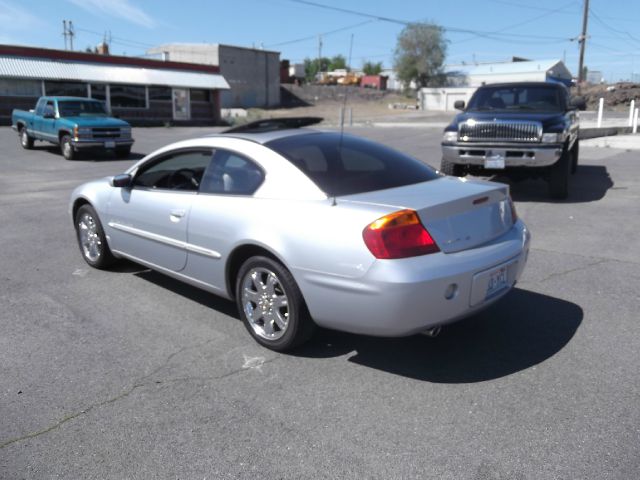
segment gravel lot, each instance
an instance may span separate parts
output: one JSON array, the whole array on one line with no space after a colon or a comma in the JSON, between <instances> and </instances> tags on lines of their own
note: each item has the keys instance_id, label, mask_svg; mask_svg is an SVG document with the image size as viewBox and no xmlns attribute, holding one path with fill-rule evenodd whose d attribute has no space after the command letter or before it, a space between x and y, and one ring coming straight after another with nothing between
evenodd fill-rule
<instances>
[{"instance_id":1,"label":"gravel lot","mask_svg":"<svg viewBox=\"0 0 640 480\"><path fill-rule=\"evenodd\" d=\"M275 354L256 345L237 318L233 304L127 262L110 272L89 269L80 256L67 209L68 194L83 181L123 171L134 159L122 161L107 155L71 162L64 160L55 148L41 144L33 151L22 151L12 130L0 128L0 226L0 479L112 479L137 478L206 479L392 478L443 479L633 479L640 473L640 240L640 162L636 153L608 148L581 147L581 164L567 202L551 203L543 181L527 181L512 186L519 213L533 232L532 252L522 281L512 293L484 313L444 329L438 338L377 339L322 330L309 345L291 355ZM439 164L440 128L357 128L352 131L390 144L435 166ZM195 128L135 129L134 158L172 141L212 131Z\"/></svg>"}]
</instances>

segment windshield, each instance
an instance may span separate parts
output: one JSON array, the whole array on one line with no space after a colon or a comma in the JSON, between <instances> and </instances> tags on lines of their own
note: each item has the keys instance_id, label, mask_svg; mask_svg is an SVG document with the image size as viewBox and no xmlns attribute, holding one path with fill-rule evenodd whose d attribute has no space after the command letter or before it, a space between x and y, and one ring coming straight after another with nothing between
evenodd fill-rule
<instances>
[{"instance_id":1,"label":"windshield","mask_svg":"<svg viewBox=\"0 0 640 480\"><path fill-rule=\"evenodd\" d=\"M467 108L468 111L486 111L491 110L524 111L555 112L562 110L561 95L560 89L553 87L541 85L542 86L521 86L483 87L477 90L471 99Z\"/></svg>"},{"instance_id":2,"label":"windshield","mask_svg":"<svg viewBox=\"0 0 640 480\"><path fill-rule=\"evenodd\" d=\"M296 135L282 138L268 142L267 146L285 157L301 170L323 191L329 196L342 196L409 185L431 180L439 177L435 170L422 162L390 148L361 138L345 135L341 138L339 133L320 132L303 135Z\"/></svg>"},{"instance_id":3,"label":"windshield","mask_svg":"<svg viewBox=\"0 0 640 480\"><path fill-rule=\"evenodd\" d=\"M86 116L106 116L107 114L102 103L97 101L84 101L80 100L76 101L62 101L58 102L59 113L61 117Z\"/></svg>"}]
</instances>

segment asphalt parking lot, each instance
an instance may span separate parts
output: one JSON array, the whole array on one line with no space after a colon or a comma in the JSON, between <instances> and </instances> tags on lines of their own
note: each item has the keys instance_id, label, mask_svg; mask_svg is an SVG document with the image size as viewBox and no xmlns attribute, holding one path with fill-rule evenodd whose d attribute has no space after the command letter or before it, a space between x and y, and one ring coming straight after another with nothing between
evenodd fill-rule
<instances>
[{"instance_id":1,"label":"asphalt parking lot","mask_svg":"<svg viewBox=\"0 0 640 480\"><path fill-rule=\"evenodd\" d=\"M550 202L544 182L526 181L512 186L518 212L533 232L532 249L523 280L505 299L479 315L444 329L440 336L379 339L321 330L310 344L287 356L258 347L239 321L233 304L127 262L108 272L89 269L79 253L67 207L70 191L83 181L124 171L135 159L171 141L212 131L198 128L133 129L136 142L131 160L119 160L107 155L70 162L45 144L23 152L13 131L3 126L0 131L0 479L161 478L183 479L380 478L529 480L552 479L634 479L640 473L640 209L640 151L581 146L581 162L568 201ZM354 132L383 142L438 166L440 129L394 128L353 128Z\"/></svg>"}]
</instances>

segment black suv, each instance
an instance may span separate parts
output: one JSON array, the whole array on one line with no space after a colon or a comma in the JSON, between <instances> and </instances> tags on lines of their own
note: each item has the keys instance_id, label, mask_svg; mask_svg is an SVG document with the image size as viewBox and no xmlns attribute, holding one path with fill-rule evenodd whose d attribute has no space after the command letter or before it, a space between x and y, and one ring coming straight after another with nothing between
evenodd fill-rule
<instances>
[{"instance_id":1,"label":"black suv","mask_svg":"<svg viewBox=\"0 0 640 480\"><path fill-rule=\"evenodd\" d=\"M579 124L578 109L584 109L584 100L578 97L571 99L567 88L561 84L541 82L487 84L477 89L466 106L463 101L456 101L455 108L462 110L445 129L442 144L443 157L440 170L448 175L463 176L468 173L479 174L493 174L507 170L515 177L540 176L548 180L550 193L553 198L563 199L568 196L569 175L577 170L579 146L578 140Z\"/></svg>"}]
</instances>

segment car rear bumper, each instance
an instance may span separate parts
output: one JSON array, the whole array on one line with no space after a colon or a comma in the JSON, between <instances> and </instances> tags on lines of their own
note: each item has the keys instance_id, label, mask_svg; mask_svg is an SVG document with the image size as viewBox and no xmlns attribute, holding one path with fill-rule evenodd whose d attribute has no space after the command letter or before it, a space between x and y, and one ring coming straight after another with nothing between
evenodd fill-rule
<instances>
[{"instance_id":1,"label":"car rear bumper","mask_svg":"<svg viewBox=\"0 0 640 480\"><path fill-rule=\"evenodd\" d=\"M294 271L312 316L318 325L332 329L379 336L405 336L458 320L471 315L487 307L506 294L520 278L527 260L531 236L525 225L519 220L511 230L499 238L483 246L450 254L440 253L398 260L377 260L363 277L356 279L339 278L316 272ZM500 290L486 297L488 280L493 272L504 266L508 283Z\"/></svg>"},{"instance_id":2,"label":"car rear bumper","mask_svg":"<svg viewBox=\"0 0 640 480\"><path fill-rule=\"evenodd\" d=\"M443 159L451 163L463 165L471 165L484 166L485 160L492 155L499 154L505 159L505 167L542 167L549 166L557 162L562 153L562 145L536 146L526 147L522 147L514 145L504 145L472 144L460 146L458 145L446 145L442 144Z\"/></svg>"}]
</instances>

